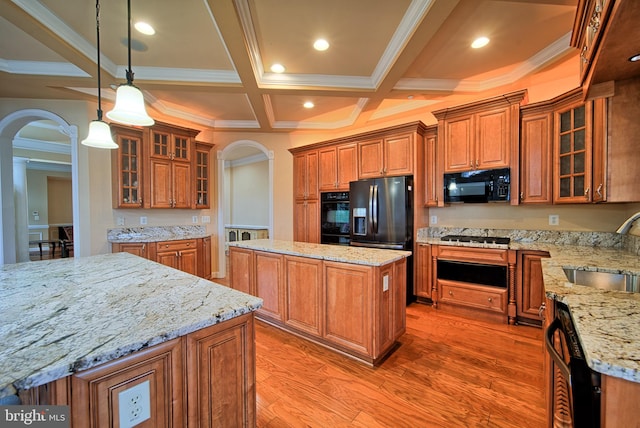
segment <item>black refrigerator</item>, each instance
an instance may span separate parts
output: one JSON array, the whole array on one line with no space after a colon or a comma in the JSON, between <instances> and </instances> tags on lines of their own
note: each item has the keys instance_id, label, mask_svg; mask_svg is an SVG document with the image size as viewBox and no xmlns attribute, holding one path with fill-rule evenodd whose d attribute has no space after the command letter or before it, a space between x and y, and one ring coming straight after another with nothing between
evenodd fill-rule
<instances>
[{"instance_id":1,"label":"black refrigerator","mask_svg":"<svg viewBox=\"0 0 640 428\"><path fill-rule=\"evenodd\" d=\"M402 250L412 251L413 243L413 176L400 176L394 177L367 179L350 182L349 200L350 204L350 245L355 246ZM412 257L408 257L407 262L407 304L414 300L413 291L413 276Z\"/></svg>"}]
</instances>

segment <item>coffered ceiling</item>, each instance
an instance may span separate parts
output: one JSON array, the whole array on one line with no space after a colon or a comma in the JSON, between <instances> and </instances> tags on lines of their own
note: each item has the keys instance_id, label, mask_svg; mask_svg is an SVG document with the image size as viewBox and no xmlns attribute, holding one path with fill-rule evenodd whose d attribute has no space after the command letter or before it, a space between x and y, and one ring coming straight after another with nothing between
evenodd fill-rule
<instances>
[{"instance_id":1,"label":"coffered ceiling","mask_svg":"<svg viewBox=\"0 0 640 428\"><path fill-rule=\"evenodd\" d=\"M150 115L158 120L189 124L200 129L277 131L308 130L343 130L375 120L426 108L439 109L444 99L476 99L481 92L509 84L577 53L568 46L577 0L131 0L132 21L145 20L156 28L156 34L149 37L132 30L132 65L135 83L144 93ZM96 101L96 7L92 0L0 0L0 97L59 99ZM111 108L117 84L124 83L127 66L127 0L101 0L100 23L103 111ZM474 51L469 45L480 34L490 38L489 46ZM324 53L311 48L316 38L325 38L331 45ZM272 63L283 63L287 70L280 75L269 71ZM311 100L316 106L307 110L301 105Z\"/></svg>"}]
</instances>

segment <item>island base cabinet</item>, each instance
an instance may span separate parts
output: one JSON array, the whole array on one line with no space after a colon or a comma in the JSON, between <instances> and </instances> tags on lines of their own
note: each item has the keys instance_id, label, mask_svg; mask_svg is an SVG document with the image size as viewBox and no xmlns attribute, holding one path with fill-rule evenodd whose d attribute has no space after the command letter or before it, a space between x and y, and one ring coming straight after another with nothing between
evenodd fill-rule
<instances>
[{"instance_id":1,"label":"island base cabinet","mask_svg":"<svg viewBox=\"0 0 640 428\"><path fill-rule=\"evenodd\" d=\"M120 426L124 418L128 418L130 413L127 404L126 392L132 388L137 387L149 392L150 406L148 418L141 420L136 426L142 428L166 427L171 426L177 427L185 425L183 406L183 364L181 342L178 338L85 371L80 372L73 376L71 384L72 395L71 416L74 427L100 428L105 427Z\"/></svg>"},{"instance_id":2,"label":"island base cabinet","mask_svg":"<svg viewBox=\"0 0 640 428\"><path fill-rule=\"evenodd\" d=\"M345 267L344 264L325 262L326 298L326 304L327 308L325 321L326 329L325 337L335 344L352 349L357 352L367 355L371 353L371 318L373 299L370 295L371 269L366 267L361 268L354 266Z\"/></svg>"},{"instance_id":3,"label":"island base cabinet","mask_svg":"<svg viewBox=\"0 0 640 428\"><path fill-rule=\"evenodd\" d=\"M324 333L321 317L323 304L322 293L322 262L318 260L291 256L285 257L286 273L285 299L286 305L285 324L291 327L320 338Z\"/></svg>"},{"instance_id":4,"label":"island base cabinet","mask_svg":"<svg viewBox=\"0 0 640 428\"><path fill-rule=\"evenodd\" d=\"M136 387L147 389L149 393L149 417L125 426L134 426L142 428L177 427L223 428L230 427L254 427L256 422L255 357L254 312L251 312L157 345L141 350L129 355L28 390L20 391L20 398L23 405L70 405L71 428L121 427L120 416L126 405L121 394Z\"/></svg>"},{"instance_id":5,"label":"island base cabinet","mask_svg":"<svg viewBox=\"0 0 640 428\"><path fill-rule=\"evenodd\" d=\"M211 428L216 427L254 427L256 419L255 356L253 314L248 314L225 322L223 328L211 327L186 335L187 368L187 387L188 393L187 400L189 427Z\"/></svg>"}]
</instances>

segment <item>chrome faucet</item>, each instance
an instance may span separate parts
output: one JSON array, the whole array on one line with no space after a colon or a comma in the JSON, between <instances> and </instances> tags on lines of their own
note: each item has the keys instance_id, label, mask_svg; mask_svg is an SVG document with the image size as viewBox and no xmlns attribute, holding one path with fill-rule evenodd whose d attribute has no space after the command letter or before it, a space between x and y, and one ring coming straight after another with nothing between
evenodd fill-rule
<instances>
[{"instance_id":1,"label":"chrome faucet","mask_svg":"<svg viewBox=\"0 0 640 428\"><path fill-rule=\"evenodd\" d=\"M618 228L616 232L620 234L623 234L628 232L632 225L634 221L640 218L640 212L638 212L634 214L629 218Z\"/></svg>"}]
</instances>

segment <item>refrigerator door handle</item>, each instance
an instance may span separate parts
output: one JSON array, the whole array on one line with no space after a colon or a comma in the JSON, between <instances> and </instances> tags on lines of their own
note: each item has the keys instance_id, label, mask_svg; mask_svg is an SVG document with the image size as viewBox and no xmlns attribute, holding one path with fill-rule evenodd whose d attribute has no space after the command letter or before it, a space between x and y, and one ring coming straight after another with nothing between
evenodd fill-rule
<instances>
[{"instance_id":1,"label":"refrigerator door handle","mask_svg":"<svg viewBox=\"0 0 640 428\"><path fill-rule=\"evenodd\" d=\"M378 234L378 185L374 185L373 198L373 216L374 220L373 225L373 229L374 233Z\"/></svg>"},{"instance_id":2,"label":"refrigerator door handle","mask_svg":"<svg viewBox=\"0 0 640 428\"><path fill-rule=\"evenodd\" d=\"M374 222L373 213L373 204L374 186L370 184L369 188L368 213L368 219L367 234L373 233L373 226Z\"/></svg>"}]
</instances>

